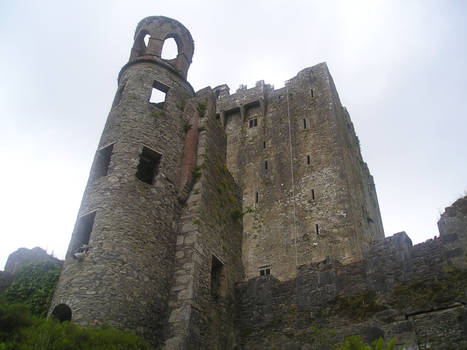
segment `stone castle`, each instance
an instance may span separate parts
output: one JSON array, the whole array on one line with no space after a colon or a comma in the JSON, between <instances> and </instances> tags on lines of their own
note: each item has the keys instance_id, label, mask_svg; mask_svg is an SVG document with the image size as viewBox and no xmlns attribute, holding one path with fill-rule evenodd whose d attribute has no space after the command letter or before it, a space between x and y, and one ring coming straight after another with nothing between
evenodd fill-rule
<instances>
[{"instance_id":1,"label":"stone castle","mask_svg":"<svg viewBox=\"0 0 467 350\"><path fill-rule=\"evenodd\" d=\"M96 153L50 313L54 317L84 325L109 324L121 329L133 329L159 349L313 349L317 332L332 330L334 339L360 333L369 341L381 336L388 338L397 336L400 344L409 344L412 349L447 344L447 337L459 349L467 348L466 277L466 199L462 200L445 213L440 222L440 238L415 246L404 232L385 239L373 178L361 156L358 139L347 111L341 104L330 73L324 63L302 70L278 90L260 80L253 89L242 86L233 94L226 85L194 91L186 78L194 51L192 35L181 23L167 17L147 17L138 24L129 61L118 75L118 89ZM452 273L458 273L455 288L444 297L419 305L409 297L417 294L409 288L413 282L442 281L451 288ZM169 61L161 57L164 41L173 37L178 47L178 55Z\"/></svg>"}]
</instances>

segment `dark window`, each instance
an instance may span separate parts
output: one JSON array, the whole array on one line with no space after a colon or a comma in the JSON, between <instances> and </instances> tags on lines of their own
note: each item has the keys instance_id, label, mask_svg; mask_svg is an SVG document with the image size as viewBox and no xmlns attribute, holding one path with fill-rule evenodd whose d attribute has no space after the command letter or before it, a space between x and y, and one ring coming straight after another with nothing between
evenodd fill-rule
<instances>
[{"instance_id":1,"label":"dark window","mask_svg":"<svg viewBox=\"0 0 467 350\"><path fill-rule=\"evenodd\" d=\"M155 176L157 175L160 162L161 156L160 154L144 146L140 156L140 161L138 167L137 174L136 172L136 177L145 183L152 184Z\"/></svg>"},{"instance_id":2,"label":"dark window","mask_svg":"<svg viewBox=\"0 0 467 350\"><path fill-rule=\"evenodd\" d=\"M212 257L211 272L211 294L216 300L220 295L221 290L222 276L223 266L222 262L213 255Z\"/></svg>"},{"instance_id":3,"label":"dark window","mask_svg":"<svg viewBox=\"0 0 467 350\"><path fill-rule=\"evenodd\" d=\"M319 228L318 224L315 224L315 226L316 234L319 235Z\"/></svg>"},{"instance_id":4,"label":"dark window","mask_svg":"<svg viewBox=\"0 0 467 350\"><path fill-rule=\"evenodd\" d=\"M303 119L303 128L306 129L307 127L307 120L305 119Z\"/></svg>"},{"instance_id":5,"label":"dark window","mask_svg":"<svg viewBox=\"0 0 467 350\"><path fill-rule=\"evenodd\" d=\"M268 162L266 159L264 162L264 169L267 170L268 168Z\"/></svg>"},{"instance_id":6,"label":"dark window","mask_svg":"<svg viewBox=\"0 0 467 350\"><path fill-rule=\"evenodd\" d=\"M105 147L99 150L97 154L95 173L95 177L96 179L107 175L110 163L113 150L113 144L110 145Z\"/></svg>"},{"instance_id":7,"label":"dark window","mask_svg":"<svg viewBox=\"0 0 467 350\"><path fill-rule=\"evenodd\" d=\"M270 267L264 267L259 269L260 275L261 276L266 276L271 275L271 271Z\"/></svg>"},{"instance_id":8,"label":"dark window","mask_svg":"<svg viewBox=\"0 0 467 350\"><path fill-rule=\"evenodd\" d=\"M312 198L314 201L315 197L315 193L313 188L312 190Z\"/></svg>"},{"instance_id":9,"label":"dark window","mask_svg":"<svg viewBox=\"0 0 467 350\"><path fill-rule=\"evenodd\" d=\"M260 276L264 276L265 274L265 270L264 269L260 269Z\"/></svg>"},{"instance_id":10,"label":"dark window","mask_svg":"<svg viewBox=\"0 0 467 350\"><path fill-rule=\"evenodd\" d=\"M216 119L220 119L220 114L216 114Z\"/></svg>"},{"instance_id":11,"label":"dark window","mask_svg":"<svg viewBox=\"0 0 467 350\"><path fill-rule=\"evenodd\" d=\"M263 147L265 150L266 146L266 141L263 141Z\"/></svg>"},{"instance_id":12,"label":"dark window","mask_svg":"<svg viewBox=\"0 0 467 350\"><path fill-rule=\"evenodd\" d=\"M87 247L89 243L91 234L93 227L96 211L95 211L88 214L81 216L78 220L75 233L75 237L73 241L73 245L71 248L71 254L87 252Z\"/></svg>"},{"instance_id":13,"label":"dark window","mask_svg":"<svg viewBox=\"0 0 467 350\"><path fill-rule=\"evenodd\" d=\"M311 164L311 159L310 155L307 155L307 163L308 165Z\"/></svg>"},{"instance_id":14,"label":"dark window","mask_svg":"<svg viewBox=\"0 0 467 350\"><path fill-rule=\"evenodd\" d=\"M70 307L65 304L60 304L54 307L51 315L52 317L60 322L69 321L71 321L72 317L72 312Z\"/></svg>"},{"instance_id":15,"label":"dark window","mask_svg":"<svg viewBox=\"0 0 467 350\"><path fill-rule=\"evenodd\" d=\"M155 105L160 108L164 108L165 103L166 99L166 95L169 89L167 86L156 81L154 81L150 98L149 97L149 102Z\"/></svg>"},{"instance_id":16,"label":"dark window","mask_svg":"<svg viewBox=\"0 0 467 350\"><path fill-rule=\"evenodd\" d=\"M249 128L256 127L257 125L257 118L252 118L254 119L250 119L249 122Z\"/></svg>"},{"instance_id":17,"label":"dark window","mask_svg":"<svg viewBox=\"0 0 467 350\"><path fill-rule=\"evenodd\" d=\"M255 194L255 203L258 203L259 201L259 195L257 191Z\"/></svg>"},{"instance_id":18,"label":"dark window","mask_svg":"<svg viewBox=\"0 0 467 350\"><path fill-rule=\"evenodd\" d=\"M310 89L310 94L312 98L314 97L314 93L313 89Z\"/></svg>"}]
</instances>

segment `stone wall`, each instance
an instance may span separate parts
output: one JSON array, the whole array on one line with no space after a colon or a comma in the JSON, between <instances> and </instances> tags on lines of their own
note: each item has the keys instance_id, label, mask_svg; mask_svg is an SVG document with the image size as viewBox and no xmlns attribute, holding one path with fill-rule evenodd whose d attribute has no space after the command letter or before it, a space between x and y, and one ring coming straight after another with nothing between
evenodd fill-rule
<instances>
[{"instance_id":1,"label":"stone wall","mask_svg":"<svg viewBox=\"0 0 467 350\"><path fill-rule=\"evenodd\" d=\"M258 276L266 267L277 279L286 280L295 277L297 266L322 260L329 255L344 263L348 263L359 260L369 243L375 240L381 240L384 236L373 180L361 156L357 138L348 114L342 107L327 67L324 63L303 70L285 84L284 88L274 90L272 86L259 82L251 89L241 88L234 94L228 96L225 85L218 87L219 94L217 113L225 128L227 136L227 165L243 192L243 209L252 208L252 212L244 217L243 261L247 278Z\"/></svg>"},{"instance_id":2,"label":"stone wall","mask_svg":"<svg viewBox=\"0 0 467 350\"><path fill-rule=\"evenodd\" d=\"M235 313L237 306L234 290L235 283L243 279L243 270L241 262L242 228L241 196L238 188L225 165L226 149L226 136L215 116L215 97L210 89L205 89L197 93L197 97L190 102L199 114L199 138L197 148L197 166L193 174L194 185L182 211L177 240L174 281L171 289L169 327L164 349L232 349L236 344Z\"/></svg>"},{"instance_id":3,"label":"stone wall","mask_svg":"<svg viewBox=\"0 0 467 350\"><path fill-rule=\"evenodd\" d=\"M368 343L381 336L387 339L397 337L399 345L405 344L409 349L465 349L467 345L467 271L465 267L467 246L455 233L445 232L441 237L413 246L408 236L402 232L372 245L362 261L344 265L333 259L301 266L298 271L297 278L286 282L281 282L273 277L258 277L238 285L237 291L242 302L239 323L242 327L242 349L313 349L320 345L336 343L351 335L361 335Z\"/></svg>"}]
</instances>

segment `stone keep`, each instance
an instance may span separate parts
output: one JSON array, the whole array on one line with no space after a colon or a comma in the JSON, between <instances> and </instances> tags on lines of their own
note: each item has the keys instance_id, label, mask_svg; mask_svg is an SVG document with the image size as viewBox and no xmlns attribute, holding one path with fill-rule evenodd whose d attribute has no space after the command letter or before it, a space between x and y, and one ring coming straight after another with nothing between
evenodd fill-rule
<instances>
[{"instance_id":1,"label":"stone keep","mask_svg":"<svg viewBox=\"0 0 467 350\"><path fill-rule=\"evenodd\" d=\"M385 238L373 179L361 156L358 140L348 113L341 104L331 76L325 63L302 70L279 90L261 81L248 90L244 85L231 95L227 84L195 92L186 79L194 48L193 40L187 29L177 21L164 17L149 17L138 23L129 61L118 75L118 89L96 153L50 313L61 320L71 320L82 325L109 324L121 329L133 329L157 347L167 349L234 349L241 338L237 332L239 296L235 286L260 276L269 276L282 283L296 279L302 266L330 259L337 264L348 265L361 261L372 246ZM178 56L171 60L161 59L163 44L172 37L178 45ZM157 92L160 100L152 99Z\"/></svg>"}]
</instances>

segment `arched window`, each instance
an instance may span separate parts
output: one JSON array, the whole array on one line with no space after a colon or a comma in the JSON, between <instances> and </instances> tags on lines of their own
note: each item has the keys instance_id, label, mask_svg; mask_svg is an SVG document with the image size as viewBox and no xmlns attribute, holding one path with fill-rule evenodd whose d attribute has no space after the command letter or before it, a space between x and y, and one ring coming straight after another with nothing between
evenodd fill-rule
<instances>
[{"instance_id":1,"label":"arched window","mask_svg":"<svg viewBox=\"0 0 467 350\"><path fill-rule=\"evenodd\" d=\"M54 309L51 315L52 317L60 322L69 321L71 321L72 317L72 312L70 307L65 304L58 304Z\"/></svg>"},{"instance_id":2,"label":"arched window","mask_svg":"<svg viewBox=\"0 0 467 350\"><path fill-rule=\"evenodd\" d=\"M161 56L162 59L169 60L177 58L178 52L178 47L177 43L174 38L170 37L165 40L163 46Z\"/></svg>"},{"instance_id":3,"label":"arched window","mask_svg":"<svg viewBox=\"0 0 467 350\"><path fill-rule=\"evenodd\" d=\"M148 47L149 43L150 36L149 34L145 34L144 38L143 39L145 46L146 47Z\"/></svg>"}]
</instances>

